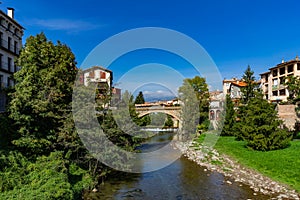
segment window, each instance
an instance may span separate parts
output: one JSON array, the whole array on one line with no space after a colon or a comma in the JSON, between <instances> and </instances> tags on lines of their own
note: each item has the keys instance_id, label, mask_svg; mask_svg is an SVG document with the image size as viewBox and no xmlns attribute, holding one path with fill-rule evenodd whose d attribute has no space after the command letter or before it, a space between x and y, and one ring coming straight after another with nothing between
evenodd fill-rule
<instances>
[{"instance_id":1,"label":"window","mask_svg":"<svg viewBox=\"0 0 300 200\"><path fill-rule=\"evenodd\" d=\"M89 76L90 78L94 78L95 76L95 75L94 71L90 71L92 72L89 72Z\"/></svg>"},{"instance_id":2,"label":"window","mask_svg":"<svg viewBox=\"0 0 300 200\"><path fill-rule=\"evenodd\" d=\"M268 81L268 75L265 75L265 79L267 83Z\"/></svg>"},{"instance_id":3,"label":"window","mask_svg":"<svg viewBox=\"0 0 300 200\"><path fill-rule=\"evenodd\" d=\"M265 97L268 101L268 94L266 94Z\"/></svg>"},{"instance_id":4,"label":"window","mask_svg":"<svg viewBox=\"0 0 300 200\"><path fill-rule=\"evenodd\" d=\"M276 77L277 75L277 69L274 69L272 75L273 73L273 77Z\"/></svg>"},{"instance_id":5,"label":"window","mask_svg":"<svg viewBox=\"0 0 300 200\"><path fill-rule=\"evenodd\" d=\"M220 118L221 111L219 110L217 110L216 113L216 120L219 120Z\"/></svg>"},{"instance_id":6,"label":"window","mask_svg":"<svg viewBox=\"0 0 300 200\"><path fill-rule=\"evenodd\" d=\"M100 78L102 79L106 79L106 73L104 72L100 72Z\"/></svg>"},{"instance_id":7,"label":"window","mask_svg":"<svg viewBox=\"0 0 300 200\"><path fill-rule=\"evenodd\" d=\"M286 74L285 73L285 67L281 67L283 68L280 68L279 73L280 71L280 75Z\"/></svg>"},{"instance_id":8,"label":"window","mask_svg":"<svg viewBox=\"0 0 300 200\"><path fill-rule=\"evenodd\" d=\"M8 69L9 72L12 72L11 67L12 62L11 64L12 59L8 57L7 59Z\"/></svg>"},{"instance_id":9,"label":"window","mask_svg":"<svg viewBox=\"0 0 300 200\"><path fill-rule=\"evenodd\" d=\"M278 85L278 79L273 79L273 85L276 86Z\"/></svg>"},{"instance_id":10,"label":"window","mask_svg":"<svg viewBox=\"0 0 300 200\"><path fill-rule=\"evenodd\" d=\"M5 21L3 17L0 17L0 25L4 26Z\"/></svg>"},{"instance_id":11,"label":"window","mask_svg":"<svg viewBox=\"0 0 300 200\"><path fill-rule=\"evenodd\" d=\"M11 81L9 77L7 77L7 87L10 87L11 86L10 81Z\"/></svg>"},{"instance_id":12,"label":"window","mask_svg":"<svg viewBox=\"0 0 300 200\"><path fill-rule=\"evenodd\" d=\"M294 69L294 65L289 65L288 68L288 73L290 73L294 71L293 67Z\"/></svg>"},{"instance_id":13,"label":"window","mask_svg":"<svg viewBox=\"0 0 300 200\"><path fill-rule=\"evenodd\" d=\"M11 25L12 24L8 23L7 30L10 31L11 31Z\"/></svg>"},{"instance_id":14,"label":"window","mask_svg":"<svg viewBox=\"0 0 300 200\"><path fill-rule=\"evenodd\" d=\"M0 32L0 46L3 46L3 34L4 33Z\"/></svg>"},{"instance_id":15,"label":"window","mask_svg":"<svg viewBox=\"0 0 300 200\"><path fill-rule=\"evenodd\" d=\"M8 37L8 50L11 50L11 39L12 38Z\"/></svg>"},{"instance_id":16,"label":"window","mask_svg":"<svg viewBox=\"0 0 300 200\"><path fill-rule=\"evenodd\" d=\"M279 91L280 96L285 96L286 95L286 91L287 90L283 89Z\"/></svg>"},{"instance_id":17,"label":"window","mask_svg":"<svg viewBox=\"0 0 300 200\"><path fill-rule=\"evenodd\" d=\"M278 91L273 91L272 94L274 96L278 96Z\"/></svg>"},{"instance_id":18,"label":"window","mask_svg":"<svg viewBox=\"0 0 300 200\"><path fill-rule=\"evenodd\" d=\"M279 80L280 80L280 84L283 84L284 82L284 77L280 77Z\"/></svg>"},{"instance_id":19,"label":"window","mask_svg":"<svg viewBox=\"0 0 300 200\"><path fill-rule=\"evenodd\" d=\"M297 63L297 70L300 70L300 63Z\"/></svg>"},{"instance_id":20,"label":"window","mask_svg":"<svg viewBox=\"0 0 300 200\"><path fill-rule=\"evenodd\" d=\"M3 62L3 56L4 55L0 54L0 67L1 69L5 67L4 66L2 60Z\"/></svg>"},{"instance_id":21,"label":"window","mask_svg":"<svg viewBox=\"0 0 300 200\"><path fill-rule=\"evenodd\" d=\"M215 113L212 109L210 112L210 120L214 120L215 118Z\"/></svg>"},{"instance_id":22,"label":"window","mask_svg":"<svg viewBox=\"0 0 300 200\"><path fill-rule=\"evenodd\" d=\"M18 54L19 53L18 50L18 42L16 40L14 43L14 53Z\"/></svg>"}]
</instances>

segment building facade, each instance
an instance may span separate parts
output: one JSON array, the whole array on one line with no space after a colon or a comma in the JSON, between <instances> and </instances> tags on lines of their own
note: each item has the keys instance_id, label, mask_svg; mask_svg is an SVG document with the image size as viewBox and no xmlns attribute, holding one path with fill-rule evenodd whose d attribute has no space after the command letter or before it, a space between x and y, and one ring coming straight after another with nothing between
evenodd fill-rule
<instances>
[{"instance_id":1,"label":"building facade","mask_svg":"<svg viewBox=\"0 0 300 200\"><path fill-rule=\"evenodd\" d=\"M8 88L6 87L14 86L13 74L21 68L15 65L15 58L19 55L22 44L22 38L24 33L24 29L14 18L14 8L8 8L6 13L0 10L0 112L4 112L7 102L7 96L3 89Z\"/></svg>"},{"instance_id":2,"label":"building facade","mask_svg":"<svg viewBox=\"0 0 300 200\"><path fill-rule=\"evenodd\" d=\"M104 108L108 108L110 105L109 97L112 95L113 89L112 87L113 75L112 71L100 66L94 66L92 67L87 69L82 72L80 79L82 84L86 86L87 86L91 84L95 84L96 89L95 94L96 92L96 99L101 105L102 103Z\"/></svg>"},{"instance_id":3,"label":"building facade","mask_svg":"<svg viewBox=\"0 0 300 200\"><path fill-rule=\"evenodd\" d=\"M113 76L112 71L109 70L103 67L98 66L94 66L85 70L83 70L83 80L82 80L84 85L88 87L89 83L96 83L100 85L100 87L107 87L111 88L112 86Z\"/></svg>"},{"instance_id":4,"label":"building facade","mask_svg":"<svg viewBox=\"0 0 300 200\"><path fill-rule=\"evenodd\" d=\"M241 88L245 87L247 85L244 81L233 78L234 79L224 80L223 81L223 93L225 98L227 94L228 94L234 103L236 107L237 105L238 107L239 102L242 97L242 95Z\"/></svg>"},{"instance_id":5,"label":"building facade","mask_svg":"<svg viewBox=\"0 0 300 200\"><path fill-rule=\"evenodd\" d=\"M224 109L224 95L222 91L212 91L208 94L210 94L209 101L209 119L213 128L216 129L217 129L218 123L218 121L222 119L222 117L221 116Z\"/></svg>"},{"instance_id":6,"label":"building facade","mask_svg":"<svg viewBox=\"0 0 300 200\"><path fill-rule=\"evenodd\" d=\"M274 67L270 68L269 71L264 73L260 74L261 78L261 87L264 94L264 98L270 101L271 102L276 102L287 101L287 99L289 95L287 88L283 83L284 83L286 77L291 76L300 76L300 61L298 57L298 56L293 60L292 60L285 62L284 60L279 64L278 64Z\"/></svg>"}]
</instances>

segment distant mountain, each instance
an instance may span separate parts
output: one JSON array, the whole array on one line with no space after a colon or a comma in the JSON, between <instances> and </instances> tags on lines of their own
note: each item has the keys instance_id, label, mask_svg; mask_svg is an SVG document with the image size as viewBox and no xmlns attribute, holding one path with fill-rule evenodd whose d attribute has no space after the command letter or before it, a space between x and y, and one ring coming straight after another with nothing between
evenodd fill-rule
<instances>
[{"instance_id":1,"label":"distant mountain","mask_svg":"<svg viewBox=\"0 0 300 200\"><path fill-rule=\"evenodd\" d=\"M146 102L151 102L164 101L168 101L173 99L177 97L173 95L174 96L157 96L149 95L151 96L144 95L144 98Z\"/></svg>"}]
</instances>

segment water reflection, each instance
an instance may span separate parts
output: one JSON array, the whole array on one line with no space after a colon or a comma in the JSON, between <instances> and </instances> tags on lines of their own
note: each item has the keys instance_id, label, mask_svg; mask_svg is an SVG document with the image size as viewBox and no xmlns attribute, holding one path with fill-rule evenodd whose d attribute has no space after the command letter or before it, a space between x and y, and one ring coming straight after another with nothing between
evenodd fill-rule
<instances>
[{"instance_id":1,"label":"water reflection","mask_svg":"<svg viewBox=\"0 0 300 200\"><path fill-rule=\"evenodd\" d=\"M269 197L258 194L255 197L252 190L246 186L241 186L236 183L229 185L221 174L213 172L205 172L203 168L190 161L183 157L182 157L170 165L158 171L140 174L121 173L118 177L114 177L99 187L99 192L94 195L95 199L111 199L134 200L151 200L155 199L162 200L176 199L174 200L187 199L249 199L269 199ZM162 147L163 144L171 140L173 133L163 134L165 135L160 134L154 137L140 148L143 152L148 151L152 151Z\"/></svg>"}]
</instances>

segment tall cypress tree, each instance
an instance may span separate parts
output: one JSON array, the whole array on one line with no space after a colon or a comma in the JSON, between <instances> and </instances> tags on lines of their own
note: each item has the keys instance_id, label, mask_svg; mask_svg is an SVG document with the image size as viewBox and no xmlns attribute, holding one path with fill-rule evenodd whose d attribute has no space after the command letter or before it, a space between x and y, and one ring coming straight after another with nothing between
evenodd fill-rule
<instances>
[{"instance_id":1,"label":"tall cypress tree","mask_svg":"<svg viewBox=\"0 0 300 200\"><path fill-rule=\"evenodd\" d=\"M257 86L257 84L255 82L254 72L252 71L250 66L248 64L248 66L244 73L242 77L242 79L246 84L246 86L241 88L242 96L242 102L245 104L247 104L250 99L250 98L254 97L255 90Z\"/></svg>"},{"instance_id":2,"label":"tall cypress tree","mask_svg":"<svg viewBox=\"0 0 300 200\"><path fill-rule=\"evenodd\" d=\"M134 104L144 104L145 102L144 97L142 91L140 91L135 100Z\"/></svg>"},{"instance_id":3,"label":"tall cypress tree","mask_svg":"<svg viewBox=\"0 0 300 200\"><path fill-rule=\"evenodd\" d=\"M234 131L233 130L236 119L236 113L235 115L234 105L229 95L227 93L226 98L225 115L223 129L222 128L221 136L230 136L234 135Z\"/></svg>"}]
</instances>

